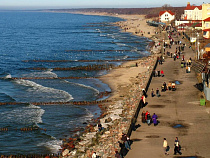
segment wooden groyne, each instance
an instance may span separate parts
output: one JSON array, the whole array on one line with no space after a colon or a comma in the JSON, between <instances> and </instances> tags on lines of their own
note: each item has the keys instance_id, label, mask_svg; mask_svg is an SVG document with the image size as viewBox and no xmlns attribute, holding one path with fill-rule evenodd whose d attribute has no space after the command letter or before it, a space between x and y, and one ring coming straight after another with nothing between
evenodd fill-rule
<instances>
[{"instance_id":1,"label":"wooden groyne","mask_svg":"<svg viewBox=\"0 0 210 158\"><path fill-rule=\"evenodd\" d=\"M136 56L132 57L126 57L129 58L136 58L134 59L125 59L127 60L123 59L109 60L23 60L23 62L113 62L128 61L133 61L140 58L140 56Z\"/></svg>"},{"instance_id":2,"label":"wooden groyne","mask_svg":"<svg viewBox=\"0 0 210 158\"><path fill-rule=\"evenodd\" d=\"M32 102L28 103L18 102L0 102L0 106L7 105L27 105L31 104L39 106L42 105L94 105L104 103L108 103L113 101L111 100L102 100L98 101L77 101L61 102Z\"/></svg>"},{"instance_id":3,"label":"wooden groyne","mask_svg":"<svg viewBox=\"0 0 210 158\"><path fill-rule=\"evenodd\" d=\"M31 80L42 79L40 80L49 79L49 80L52 79L62 79L60 80L65 79L87 79L96 78L100 78L98 77L87 77L89 76L85 77L79 77L70 76L66 77L13 77L8 79L18 80L17 79Z\"/></svg>"},{"instance_id":4,"label":"wooden groyne","mask_svg":"<svg viewBox=\"0 0 210 158\"><path fill-rule=\"evenodd\" d=\"M96 64L94 65L83 66L73 67L59 67L51 68L49 69L52 69L54 71L68 71L83 70L91 71L96 70L107 70L111 68L112 68L116 67L112 64L106 64L100 65ZM35 67L36 68L28 68L26 69L37 70L48 70L49 68Z\"/></svg>"},{"instance_id":5,"label":"wooden groyne","mask_svg":"<svg viewBox=\"0 0 210 158\"><path fill-rule=\"evenodd\" d=\"M65 50L65 52L133 52L133 50L129 50L131 49L127 50ZM143 51L141 50L134 50L137 51Z\"/></svg>"}]
</instances>

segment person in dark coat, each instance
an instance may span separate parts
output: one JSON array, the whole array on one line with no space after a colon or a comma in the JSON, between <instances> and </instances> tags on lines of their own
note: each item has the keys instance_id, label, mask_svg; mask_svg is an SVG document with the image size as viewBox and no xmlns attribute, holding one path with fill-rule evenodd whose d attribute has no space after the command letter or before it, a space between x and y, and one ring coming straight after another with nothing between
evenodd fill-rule
<instances>
[{"instance_id":1,"label":"person in dark coat","mask_svg":"<svg viewBox=\"0 0 210 158\"><path fill-rule=\"evenodd\" d=\"M146 121L145 114L146 114L144 110L141 115L142 117L142 123L145 123Z\"/></svg>"},{"instance_id":2,"label":"person in dark coat","mask_svg":"<svg viewBox=\"0 0 210 158\"><path fill-rule=\"evenodd\" d=\"M142 89L142 92L145 97L146 99L147 97L147 95L145 89Z\"/></svg>"},{"instance_id":3,"label":"person in dark coat","mask_svg":"<svg viewBox=\"0 0 210 158\"><path fill-rule=\"evenodd\" d=\"M154 90L152 88L151 93L151 97L154 97Z\"/></svg>"},{"instance_id":4,"label":"person in dark coat","mask_svg":"<svg viewBox=\"0 0 210 158\"><path fill-rule=\"evenodd\" d=\"M156 96L159 97L160 95L158 87L156 90Z\"/></svg>"},{"instance_id":5,"label":"person in dark coat","mask_svg":"<svg viewBox=\"0 0 210 158\"><path fill-rule=\"evenodd\" d=\"M181 155L182 155L181 150L180 152L181 148L181 147L179 143L178 137L175 138L174 149L174 154L175 156L177 152L178 153Z\"/></svg>"}]
</instances>

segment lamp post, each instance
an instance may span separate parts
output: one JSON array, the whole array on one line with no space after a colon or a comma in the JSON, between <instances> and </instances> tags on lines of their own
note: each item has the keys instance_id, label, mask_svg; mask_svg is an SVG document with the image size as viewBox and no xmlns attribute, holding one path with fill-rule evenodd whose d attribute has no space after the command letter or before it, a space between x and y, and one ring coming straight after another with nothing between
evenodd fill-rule
<instances>
[{"instance_id":1,"label":"lamp post","mask_svg":"<svg viewBox=\"0 0 210 158\"><path fill-rule=\"evenodd\" d=\"M199 33L197 31L197 47L198 57L198 61L200 57L199 46L200 45L199 38Z\"/></svg>"},{"instance_id":2,"label":"lamp post","mask_svg":"<svg viewBox=\"0 0 210 158\"><path fill-rule=\"evenodd\" d=\"M197 44L198 50L198 61L200 59L200 55L199 48L200 42L198 40Z\"/></svg>"}]
</instances>

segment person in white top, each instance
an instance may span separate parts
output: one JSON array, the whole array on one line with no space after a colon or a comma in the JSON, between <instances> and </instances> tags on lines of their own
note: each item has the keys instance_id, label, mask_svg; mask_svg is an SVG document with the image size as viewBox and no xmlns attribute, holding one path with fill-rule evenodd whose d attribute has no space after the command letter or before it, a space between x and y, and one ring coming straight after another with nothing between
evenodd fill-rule
<instances>
[{"instance_id":1,"label":"person in white top","mask_svg":"<svg viewBox=\"0 0 210 158\"><path fill-rule=\"evenodd\" d=\"M92 155L92 158L97 158L96 152L95 151Z\"/></svg>"},{"instance_id":2,"label":"person in white top","mask_svg":"<svg viewBox=\"0 0 210 158\"><path fill-rule=\"evenodd\" d=\"M164 150L165 154L165 155L169 155L168 152L168 144L166 138L164 138L163 145Z\"/></svg>"}]
</instances>

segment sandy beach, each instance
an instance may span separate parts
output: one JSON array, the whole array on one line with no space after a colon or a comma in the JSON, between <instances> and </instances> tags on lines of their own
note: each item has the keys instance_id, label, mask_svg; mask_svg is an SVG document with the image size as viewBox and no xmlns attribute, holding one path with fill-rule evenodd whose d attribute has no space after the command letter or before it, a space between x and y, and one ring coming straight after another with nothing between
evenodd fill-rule
<instances>
[{"instance_id":1,"label":"sandy beach","mask_svg":"<svg viewBox=\"0 0 210 158\"><path fill-rule=\"evenodd\" d=\"M117 25L125 32L129 32L135 35L139 36L143 36L148 38L152 38L155 35L156 29L155 27L147 25L146 21L150 21L153 19L147 19L146 20L145 15L139 15L133 14L135 15L116 14L109 14L105 12L70 12L68 13L79 14L89 15L106 16L112 16L120 18L125 20L126 21L121 21L114 23Z\"/></svg>"},{"instance_id":2,"label":"sandy beach","mask_svg":"<svg viewBox=\"0 0 210 158\"><path fill-rule=\"evenodd\" d=\"M154 52L150 56L134 61L130 61L125 63L119 68L111 70L108 74L101 77L100 78L103 82L109 85L112 91L112 96L108 99L113 101L107 104L99 105L103 110L103 114L101 116L99 121L105 129L99 133L97 126L91 127L93 126L89 125L88 126L85 133L81 137L81 141L76 145L74 150L70 152L68 149L65 149L62 154L63 156L68 157L91 157L92 153L95 152L102 157L114 157L116 150L120 151L119 143L117 142L121 140L122 133L127 133L130 127L131 122L134 115L138 107L142 95L142 91L146 86L151 74L157 59L158 54L160 51L161 46L156 47L152 47L150 52ZM150 19L145 19L143 15L109 15L105 13L86 13L77 12L76 14L94 15L107 16L115 16L126 20L115 23L117 25L124 31L132 33L133 35L142 36L149 38L153 38L156 44L160 41L154 36L155 34L156 28L147 25L146 21Z\"/></svg>"},{"instance_id":3,"label":"sandy beach","mask_svg":"<svg viewBox=\"0 0 210 158\"><path fill-rule=\"evenodd\" d=\"M129 32L135 35L139 36L143 36L149 38L150 38L155 35L156 29L154 29L154 27L147 25L147 23L145 22L152 20L150 19L145 19L145 15L117 15L115 16L124 19L125 19L125 21L117 22L116 24L121 27L121 29L127 32Z\"/></svg>"}]
</instances>

